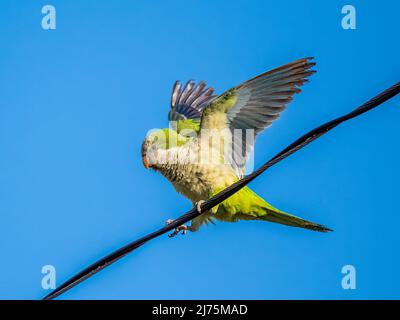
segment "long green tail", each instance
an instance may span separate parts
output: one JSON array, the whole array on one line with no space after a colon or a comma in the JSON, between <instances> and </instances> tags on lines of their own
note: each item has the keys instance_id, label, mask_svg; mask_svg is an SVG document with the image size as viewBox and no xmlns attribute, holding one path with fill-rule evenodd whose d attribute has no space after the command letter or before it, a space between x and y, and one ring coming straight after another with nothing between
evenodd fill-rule
<instances>
[{"instance_id":1,"label":"long green tail","mask_svg":"<svg viewBox=\"0 0 400 320\"><path fill-rule=\"evenodd\" d=\"M266 209L268 213L258 218L261 220L268 221L282 224L290 226L299 227L315 231L324 232L334 231L325 226L315 223L306 220L296 216L286 213L275 208L271 207Z\"/></svg>"},{"instance_id":2,"label":"long green tail","mask_svg":"<svg viewBox=\"0 0 400 320\"><path fill-rule=\"evenodd\" d=\"M274 222L290 226L298 227L321 232L327 232L332 230L322 225L311 222L279 210L268 203L248 187L244 187L244 188L227 199L214 209L215 218L224 221L232 222L240 220L258 220Z\"/></svg>"}]
</instances>

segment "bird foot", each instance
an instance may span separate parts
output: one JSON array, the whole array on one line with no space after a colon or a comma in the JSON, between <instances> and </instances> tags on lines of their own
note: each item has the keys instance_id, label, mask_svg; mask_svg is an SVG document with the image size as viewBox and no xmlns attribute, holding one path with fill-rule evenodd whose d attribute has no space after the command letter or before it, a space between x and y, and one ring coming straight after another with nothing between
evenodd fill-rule
<instances>
[{"instance_id":1,"label":"bird foot","mask_svg":"<svg viewBox=\"0 0 400 320\"><path fill-rule=\"evenodd\" d=\"M192 228L184 224L176 228L175 229L172 233L168 235L171 238L179 234L180 232L183 236L184 235L188 232L186 231L192 231ZM201 200L195 203L195 207L198 213L201 213L201 206L205 201L203 200ZM174 220L170 219L169 218L166 222L166 225L168 225L174 222Z\"/></svg>"},{"instance_id":2,"label":"bird foot","mask_svg":"<svg viewBox=\"0 0 400 320\"><path fill-rule=\"evenodd\" d=\"M171 238L181 233L183 235L185 235L189 229L190 232L192 228L184 224L176 228L175 229L172 233L167 236ZM166 222L166 225L168 225L174 222L174 220L170 219L169 218Z\"/></svg>"},{"instance_id":3,"label":"bird foot","mask_svg":"<svg viewBox=\"0 0 400 320\"><path fill-rule=\"evenodd\" d=\"M201 206L205 201L203 200L201 200L195 203L195 205L196 209L198 213L201 213Z\"/></svg>"}]
</instances>

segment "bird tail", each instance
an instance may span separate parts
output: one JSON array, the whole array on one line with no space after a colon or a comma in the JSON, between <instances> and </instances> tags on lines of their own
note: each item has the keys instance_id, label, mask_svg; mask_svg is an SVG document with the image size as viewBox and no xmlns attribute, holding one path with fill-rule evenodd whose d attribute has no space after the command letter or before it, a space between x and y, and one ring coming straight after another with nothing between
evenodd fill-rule
<instances>
[{"instance_id":1,"label":"bird tail","mask_svg":"<svg viewBox=\"0 0 400 320\"><path fill-rule=\"evenodd\" d=\"M287 213L279 210L269 205L267 209L267 214L264 215L258 218L262 220L283 224L290 226L298 227L307 229L320 232L327 232L334 231L329 228L320 224L314 223L293 215Z\"/></svg>"}]
</instances>

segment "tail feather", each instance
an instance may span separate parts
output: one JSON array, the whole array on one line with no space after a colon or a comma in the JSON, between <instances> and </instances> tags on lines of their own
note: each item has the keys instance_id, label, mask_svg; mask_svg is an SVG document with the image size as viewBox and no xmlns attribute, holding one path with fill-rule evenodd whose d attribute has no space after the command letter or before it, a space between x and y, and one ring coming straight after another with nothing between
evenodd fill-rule
<instances>
[{"instance_id":1,"label":"tail feather","mask_svg":"<svg viewBox=\"0 0 400 320\"><path fill-rule=\"evenodd\" d=\"M291 226L298 227L321 232L328 232L333 230L322 225L311 222L279 210L268 203L248 187L245 187L220 204L218 206L214 217L219 220L231 222L242 220L260 220L273 222Z\"/></svg>"},{"instance_id":2,"label":"tail feather","mask_svg":"<svg viewBox=\"0 0 400 320\"><path fill-rule=\"evenodd\" d=\"M272 209L268 208L267 210L267 214L260 217L261 220L273 222L282 224L290 226L298 227L307 229L320 232L329 232L333 230L323 225L311 222L293 215L286 213L276 209Z\"/></svg>"}]
</instances>

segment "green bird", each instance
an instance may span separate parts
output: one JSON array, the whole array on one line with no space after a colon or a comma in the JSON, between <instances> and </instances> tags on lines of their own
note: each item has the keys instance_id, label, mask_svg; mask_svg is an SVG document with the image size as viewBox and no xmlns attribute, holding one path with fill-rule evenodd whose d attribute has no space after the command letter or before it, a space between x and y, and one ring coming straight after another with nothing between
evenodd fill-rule
<instances>
[{"instance_id":1,"label":"green bird","mask_svg":"<svg viewBox=\"0 0 400 320\"><path fill-rule=\"evenodd\" d=\"M277 119L296 93L301 92L300 88L315 71L310 69L315 65L311 58L303 58L257 76L217 96L213 95L214 89L206 87L205 81L201 81L197 85L190 79L183 88L178 80L173 87L169 117L170 124L168 128L153 131L147 135L142 145L142 158L144 166L158 171L171 182L175 189L189 199L199 211L201 203L228 187L243 177L247 160L253 149L255 137ZM189 231L195 232L204 224L213 223L214 218L220 221L233 222L244 220L253 220L268 221L323 232L332 231L325 226L311 222L280 210L272 206L248 187L245 187L215 207L192 220L190 226L183 225L177 228L170 236Z\"/></svg>"}]
</instances>

